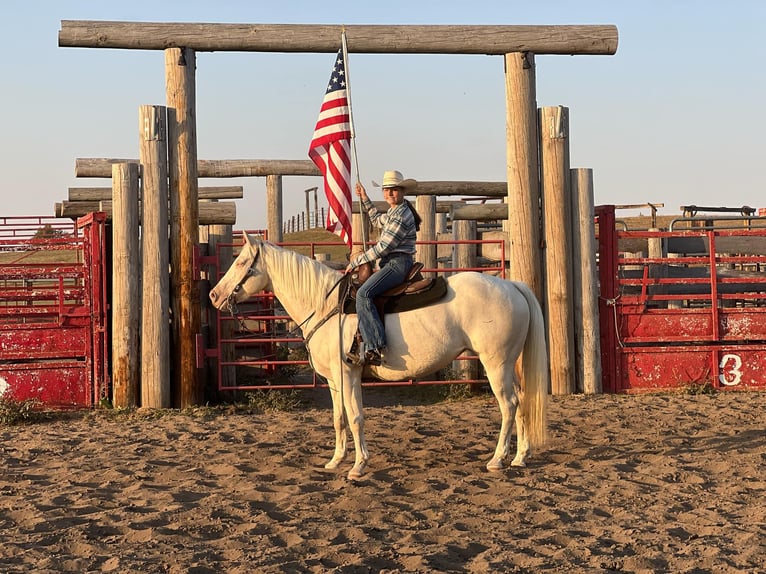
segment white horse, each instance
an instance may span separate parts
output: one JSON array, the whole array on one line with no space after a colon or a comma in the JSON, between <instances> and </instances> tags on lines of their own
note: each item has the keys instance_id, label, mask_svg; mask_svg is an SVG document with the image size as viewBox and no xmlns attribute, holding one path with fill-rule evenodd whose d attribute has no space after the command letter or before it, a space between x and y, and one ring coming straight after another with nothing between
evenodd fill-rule
<instances>
[{"instance_id":1,"label":"white horse","mask_svg":"<svg viewBox=\"0 0 766 574\"><path fill-rule=\"evenodd\" d=\"M327 379L332 398L336 441L334 454L324 468L336 469L345 458L347 450L347 424L353 436L356 458L347 478L354 479L364 475L369 457L365 439L361 381L363 369L382 380L399 380L427 375L445 367L464 351L469 350L478 355L499 405L502 419L498 442L493 456L486 466L491 471L501 470L510 448L512 424L515 416L517 432L517 450L511 466L523 466L531 448L543 445L546 438L546 409L548 382L547 358L542 311L534 294L525 284L473 272L458 273L448 278L447 294L443 299L424 308L384 316L387 344L383 366L363 367L349 364L344 360L357 328L357 315L333 314L338 304L337 290L332 291L342 273L305 256L260 240L254 240L244 233L245 243L235 262L210 293L211 302L219 309L225 309L263 290L273 292L291 318L301 326L314 370ZM520 376L516 363L523 350Z\"/></svg>"}]
</instances>

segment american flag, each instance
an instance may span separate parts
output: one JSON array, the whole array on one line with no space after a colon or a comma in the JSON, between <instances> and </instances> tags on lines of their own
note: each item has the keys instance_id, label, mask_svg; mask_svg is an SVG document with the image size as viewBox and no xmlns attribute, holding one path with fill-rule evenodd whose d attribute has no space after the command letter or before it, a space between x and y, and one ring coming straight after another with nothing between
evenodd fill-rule
<instances>
[{"instance_id":1,"label":"american flag","mask_svg":"<svg viewBox=\"0 0 766 574\"><path fill-rule=\"evenodd\" d=\"M326 226L328 230L338 235L351 248L352 242L351 205L351 131L350 114L343 49L337 55L309 149L308 154L324 176L325 193L329 204Z\"/></svg>"}]
</instances>

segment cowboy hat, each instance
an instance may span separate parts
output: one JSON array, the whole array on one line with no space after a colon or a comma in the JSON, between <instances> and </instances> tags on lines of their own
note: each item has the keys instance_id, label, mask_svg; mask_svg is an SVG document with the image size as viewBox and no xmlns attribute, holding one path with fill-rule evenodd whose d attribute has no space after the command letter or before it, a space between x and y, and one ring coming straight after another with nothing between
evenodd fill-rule
<instances>
[{"instance_id":1,"label":"cowboy hat","mask_svg":"<svg viewBox=\"0 0 766 574\"><path fill-rule=\"evenodd\" d=\"M413 179L404 179L404 178L400 171L393 170L384 172L382 185L374 181L372 182L375 187L389 188L393 187L412 188L416 187L417 181Z\"/></svg>"}]
</instances>

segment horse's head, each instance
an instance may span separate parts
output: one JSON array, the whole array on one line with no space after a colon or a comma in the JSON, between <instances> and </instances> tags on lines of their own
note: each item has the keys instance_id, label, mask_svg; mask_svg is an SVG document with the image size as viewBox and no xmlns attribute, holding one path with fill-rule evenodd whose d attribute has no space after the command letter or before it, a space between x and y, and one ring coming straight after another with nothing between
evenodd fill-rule
<instances>
[{"instance_id":1,"label":"horse's head","mask_svg":"<svg viewBox=\"0 0 766 574\"><path fill-rule=\"evenodd\" d=\"M243 232L244 244L239 254L227 272L210 292L210 298L213 305L218 309L230 309L232 305L240 302L257 293L270 287L270 279L259 260L259 256L262 245L261 241L251 239L247 233Z\"/></svg>"}]
</instances>

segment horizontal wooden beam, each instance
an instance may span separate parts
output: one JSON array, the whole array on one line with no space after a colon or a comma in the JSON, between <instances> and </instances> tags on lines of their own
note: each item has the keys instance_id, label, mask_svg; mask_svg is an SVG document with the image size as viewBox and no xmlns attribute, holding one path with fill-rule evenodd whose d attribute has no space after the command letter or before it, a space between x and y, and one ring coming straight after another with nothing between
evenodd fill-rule
<instances>
[{"instance_id":1,"label":"horizontal wooden beam","mask_svg":"<svg viewBox=\"0 0 766 574\"><path fill-rule=\"evenodd\" d=\"M234 225L236 221L236 206L235 202L222 201L216 202L203 201L198 203L199 213L198 225ZM111 221L112 209L112 201L81 201L56 203L54 207L55 217L64 218L76 218L95 211L102 211L107 214L107 218Z\"/></svg>"},{"instance_id":2,"label":"horizontal wooden beam","mask_svg":"<svg viewBox=\"0 0 766 574\"><path fill-rule=\"evenodd\" d=\"M461 220L491 221L498 220L503 220L508 219L509 212L507 204L487 204L481 205L470 204L462 206L457 206L452 209L451 216L452 221Z\"/></svg>"},{"instance_id":3,"label":"horizontal wooden beam","mask_svg":"<svg viewBox=\"0 0 766 574\"><path fill-rule=\"evenodd\" d=\"M295 176L317 176L321 175L315 164L310 160L263 160L240 159L236 160L198 160L198 177L215 178L243 177L276 175ZM75 177L104 178L111 178L112 172L112 164L125 162L132 163L138 163L138 159L106 158L77 158L75 164Z\"/></svg>"},{"instance_id":4,"label":"horizontal wooden beam","mask_svg":"<svg viewBox=\"0 0 766 574\"><path fill-rule=\"evenodd\" d=\"M567 54L611 55L617 53L618 31L613 25L367 25L188 23L62 20L58 46L71 47L159 50L175 47L189 48L198 51L281 52L338 52L342 29L346 30L348 51L358 53L401 53L501 55L516 52L531 52L537 54Z\"/></svg>"},{"instance_id":5,"label":"horizontal wooden beam","mask_svg":"<svg viewBox=\"0 0 766 574\"><path fill-rule=\"evenodd\" d=\"M457 201L437 201L435 209L436 213L450 213L453 207L457 205L465 205L465 203ZM384 212L388 210L389 206L386 201L374 201L372 202L378 210ZM359 213L360 209L358 200L352 203L352 213ZM412 207L415 207L414 203Z\"/></svg>"},{"instance_id":6,"label":"horizontal wooden beam","mask_svg":"<svg viewBox=\"0 0 766 574\"><path fill-rule=\"evenodd\" d=\"M418 181L417 186L412 190L407 190L405 195L467 196L478 197L506 197L508 193L506 182L455 181Z\"/></svg>"},{"instance_id":7,"label":"horizontal wooden beam","mask_svg":"<svg viewBox=\"0 0 766 574\"><path fill-rule=\"evenodd\" d=\"M99 201L112 199L112 187L68 187L68 197L69 201ZM198 191L198 198L207 200L216 199L240 199L244 197L243 186L212 186L210 187L200 187Z\"/></svg>"}]
</instances>

